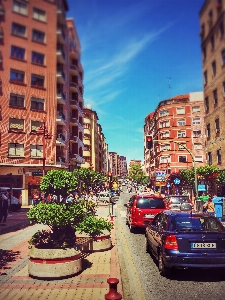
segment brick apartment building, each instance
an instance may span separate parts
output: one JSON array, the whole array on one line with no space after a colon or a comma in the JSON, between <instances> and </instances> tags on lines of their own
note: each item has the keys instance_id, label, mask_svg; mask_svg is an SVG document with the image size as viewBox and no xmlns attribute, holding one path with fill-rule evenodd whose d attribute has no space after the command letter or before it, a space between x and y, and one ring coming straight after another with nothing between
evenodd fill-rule
<instances>
[{"instance_id":1,"label":"brick apartment building","mask_svg":"<svg viewBox=\"0 0 225 300\"><path fill-rule=\"evenodd\" d=\"M84 132L84 150L83 155L86 162L81 166L88 168L90 168L98 172L102 172L106 174L108 173L108 145L105 138L104 134L103 134L101 125L98 122L99 118L98 117L97 112L88 107L83 107L84 115L84 120L83 124Z\"/></svg>"},{"instance_id":2,"label":"brick apartment building","mask_svg":"<svg viewBox=\"0 0 225 300\"><path fill-rule=\"evenodd\" d=\"M206 0L204 3L199 14L200 18L200 24L201 28L200 33L201 41L202 61L204 85L205 114L206 134L207 138L206 139L207 163L218 167L221 169L225 169L225 90L225 12L225 0Z\"/></svg>"},{"instance_id":3,"label":"brick apartment building","mask_svg":"<svg viewBox=\"0 0 225 300\"><path fill-rule=\"evenodd\" d=\"M160 102L154 112L149 114L145 119L144 130L145 140L147 135L151 135L154 141L152 150L147 149L145 144L144 153L144 163L146 174L148 174L154 182L156 171L164 171L167 175L173 172L177 172L181 169L193 167L193 160L191 155L187 150L182 148L183 144L192 154L196 163L196 167L206 165L205 148L205 134L204 111L204 101L202 91L185 95L180 95Z\"/></svg>"},{"instance_id":4,"label":"brick apartment building","mask_svg":"<svg viewBox=\"0 0 225 300\"><path fill-rule=\"evenodd\" d=\"M62 169L71 170L83 162L83 71L80 59L81 53L79 39L72 19L66 19L66 13L69 8L66 0L38 0L9 0L0 2L0 80L1 84L0 135L0 180L1 186L7 186L11 183L13 188L23 188L23 201L27 201L34 190L39 188L40 180L43 173L51 169Z\"/></svg>"}]
</instances>

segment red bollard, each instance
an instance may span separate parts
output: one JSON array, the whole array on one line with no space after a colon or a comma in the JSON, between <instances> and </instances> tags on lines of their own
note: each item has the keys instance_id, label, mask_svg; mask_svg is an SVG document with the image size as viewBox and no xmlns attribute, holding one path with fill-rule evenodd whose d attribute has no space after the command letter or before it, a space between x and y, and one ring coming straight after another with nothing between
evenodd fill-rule
<instances>
[{"instance_id":1,"label":"red bollard","mask_svg":"<svg viewBox=\"0 0 225 300\"><path fill-rule=\"evenodd\" d=\"M113 223L114 221L114 216L112 215L110 215L110 222Z\"/></svg>"},{"instance_id":2,"label":"red bollard","mask_svg":"<svg viewBox=\"0 0 225 300\"><path fill-rule=\"evenodd\" d=\"M105 299L108 300L120 300L122 299L122 295L121 294L117 292L117 285L119 282L120 281L116 278L109 278L107 281L107 282L109 285L109 291L106 295L105 293Z\"/></svg>"}]
</instances>

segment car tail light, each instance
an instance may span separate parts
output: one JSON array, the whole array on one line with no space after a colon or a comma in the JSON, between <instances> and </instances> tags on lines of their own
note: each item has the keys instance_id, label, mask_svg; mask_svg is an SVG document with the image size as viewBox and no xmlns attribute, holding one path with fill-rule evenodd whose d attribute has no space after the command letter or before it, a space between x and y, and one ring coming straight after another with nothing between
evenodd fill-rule
<instances>
[{"instance_id":1,"label":"car tail light","mask_svg":"<svg viewBox=\"0 0 225 300\"><path fill-rule=\"evenodd\" d=\"M175 235L170 235L166 237L164 245L164 248L170 250L178 250L178 246L177 239Z\"/></svg>"}]
</instances>

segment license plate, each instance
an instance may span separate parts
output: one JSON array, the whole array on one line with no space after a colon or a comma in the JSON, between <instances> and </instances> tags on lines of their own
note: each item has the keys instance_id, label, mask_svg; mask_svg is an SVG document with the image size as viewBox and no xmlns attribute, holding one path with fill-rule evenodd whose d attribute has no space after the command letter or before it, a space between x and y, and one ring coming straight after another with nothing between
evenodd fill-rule
<instances>
[{"instance_id":1,"label":"license plate","mask_svg":"<svg viewBox=\"0 0 225 300\"><path fill-rule=\"evenodd\" d=\"M145 218L154 218L156 216L153 214L145 214Z\"/></svg>"},{"instance_id":2,"label":"license plate","mask_svg":"<svg viewBox=\"0 0 225 300\"><path fill-rule=\"evenodd\" d=\"M216 243L191 243L191 248L194 249L216 249Z\"/></svg>"}]
</instances>

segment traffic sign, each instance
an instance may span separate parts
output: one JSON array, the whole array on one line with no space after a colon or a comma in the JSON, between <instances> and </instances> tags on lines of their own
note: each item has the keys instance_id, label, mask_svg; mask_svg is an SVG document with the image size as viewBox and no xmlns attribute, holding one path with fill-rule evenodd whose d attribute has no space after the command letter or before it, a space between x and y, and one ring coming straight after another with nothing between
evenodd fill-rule
<instances>
[{"instance_id":1,"label":"traffic sign","mask_svg":"<svg viewBox=\"0 0 225 300\"><path fill-rule=\"evenodd\" d=\"M174 181L175 186L176 185L180 184L180 179L179 178L175 178Z\"/></svg>"}]
</instances>

